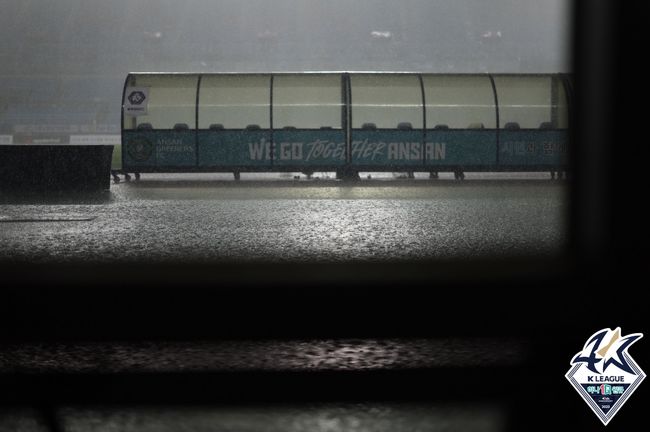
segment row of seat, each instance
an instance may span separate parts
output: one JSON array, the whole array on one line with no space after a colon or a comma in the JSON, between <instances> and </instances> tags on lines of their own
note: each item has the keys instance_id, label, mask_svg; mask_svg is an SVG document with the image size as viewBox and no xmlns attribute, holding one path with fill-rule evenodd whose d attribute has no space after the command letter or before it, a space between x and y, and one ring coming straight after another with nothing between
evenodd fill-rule
<instances>
[{"instance_id":1,"label":"row of seat","mask_svg":"<svg viewBox=\"0 0 650 432\"><path fill-rule=\"evenodd\" d=\"M189 126L185 123L178 123L174 125L173 130L179 131L189 130ZM137 125L137 130L153 130L153 127L151 123L141 123ZM211 124L209 127L210 130L225 130L224 124ZM263 130L259 125L255 124L251 124L246 126L245 130L253 131L254 130ZM334 128L330 126L323 126L319 128L322 130L333 130ZM293 126L287 126L282 129L287 130L296 130L297 128Z\"/></svg>"},{"instance_id":2,"label":"row of seat","mask_svg":"<svg viewBox=\"0 0 650 432\"><path fill-rule=\"evenodd\" d=\"M520 125L516 122L509 122L504 125L504 129L509 130L517 130L521 129ZM553 129L553 126L551 122L542 122L539 127L539 129L547 130L552 129Z\"/></svg>"},{"instance_id":3,"label":"row of seat","mask_svg":"<svg viewBox=\"0 0 650 432\"><path fill-rule=\"evenodd\" d=\"M504 125L504 130L517 130L521 129L520 125L516 122L509 122ZM397 127L398 130L413 130L412 124L409 122L400 122ZM189 126L185 123L178 123L174 125L173 130L180 131L189 130ZM361 128L363 130L377 130L377 127L375 123L364 123ZM137 127L138 130L153 130L151 123L140 123ZM484 123L473 123L468 126L468 129L485 129ZM540 124L539 128L544 130L553 129L553 126L551 122L544 122ZM247 125L245 129L250 131L257 130L262 130L261 126L256 124L250 124L252 125ZM225 130L223 124L211 124L209 127L210 130ZM445 124L438 124L432 129L443 130L451 129ZM297 128L293 126L285 126L282 130L296 130ZM321 126L320 130L333 130L333 127L329 126Z\"/></svg>"}]
</instances>

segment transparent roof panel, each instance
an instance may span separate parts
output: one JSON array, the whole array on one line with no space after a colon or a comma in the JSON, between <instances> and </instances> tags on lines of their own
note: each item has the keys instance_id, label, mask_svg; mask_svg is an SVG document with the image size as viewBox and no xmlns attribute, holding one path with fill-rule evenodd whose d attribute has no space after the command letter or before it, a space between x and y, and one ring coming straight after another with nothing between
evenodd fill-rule
<instances>
[{"instance_id":1,"label":"transparent roof panel","mask_svg":"<svg viewBox=\"0 0 650 432\"><path fill-rule=\"evenodd\" d=\"M270 128L270 87L271 79L270 75L204 75L201 80L199 98L199 129L208 129L212 125L221 125L227 129L243 129L251 125L256 125L265 129Z\"/></svg>"},{"instance_id":2,"label":"transparent roof panel","mask_svg":"<svg viewBox=\"0 0 650 432\"><path fill-rule=\"evenodd\" d=\"M154 129L172 129L175 125L184 124L190 129L194 129L196 124L195 109L198 75L166 75L142 74L140 75L131 75L126 89L132 88L137 89L144 88L147 95L145 103L146 109L146 114L135 116L124 114L124 129L133 129L141 125L150 125Z\"/></svg>"},{"instance_id":3,"label":"transparent roof panel","mask_svg":"<svg viewBox=\"0 0 650 432\"><path fill-rule=\"evenodd\" d=\"M496 109L493 89L488 76L422 75L425 93L426 109L426 123L428 129L433 129L437 126L446 126L453 129L473 128L482 125L486 128L496 128Z\"/></svg>"},{"instance_id":4,"label":"transparent roof panel","mask_svg":"<svg viewBox=\"0 0 650 432\"><path fill-rule=\"evenodd\" d=\"M555 86L553 90L557 95L557 104L555 112L551 115L553 116L552 122L555 128L566 129L569 127L569 111L566 88L564 84L560 78L554 76L552 85Z\"/></svg>"},{"instance_id":5,"label":"transparent roof panel","mask_svg":"<svg viewBox=\"0 0 650 432\"><path fill-rule=\"evenodd\" d=\"M294 127L316 129L322 127L342 128L342 83L341 76L336 74L308 75L275 75L273 81L273 123L274 128Z\"/></svg>"},{"instance_id":6,"label":"transparent roof panel","mask_svg":"<svg viewBox=\"0 0 650 432\"><path fill-rule=\"evenodd\" d=\"M568 125L567 116L566 97L564 93L564 87L559 79L548 76L494 76L498 96L501 128L515 125L521 128L539 128L543 125L550 123L556 128Z\"/></svg>"},{"instance_id":7,"label":"transparent roof panel","mask_svg":"<svg viewBox=\"0 0 650 432\"><path fill-rule=\"evenodd\" d=\"M418 75L383 75L361 74L351 76L352 128L360 128L365 124L370 123L375 124L377 128L396 128L401 123L410 123L413 128L423 128L422 94Z\"/></svg>"}]
</instances>

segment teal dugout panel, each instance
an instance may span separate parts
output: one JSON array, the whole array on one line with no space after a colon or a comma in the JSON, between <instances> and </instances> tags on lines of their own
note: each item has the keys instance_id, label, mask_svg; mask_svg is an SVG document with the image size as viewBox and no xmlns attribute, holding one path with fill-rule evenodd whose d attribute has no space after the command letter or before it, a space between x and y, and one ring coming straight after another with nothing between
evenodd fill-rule
<instances>
[{"instance_id":1,"label":"teal dugout panel","mask_svg":"<svg viewBox=\"0 0 650 432\"><path fill-rule=\"evenodd\" d=\"M462 129L460 130L427 130L425 142L425 165L430 166L443 166L447 165L460 166L496 166L497 135L495 130L472 130Z\"/></svg>"},{"instance_id":2,"label":"teal dugout panel","mask_svg":"<svg viewBox=\"0 0 650 432\"><path fill-rule=\"evenodd\" d=\"M191 130L181 131L157 130L148 131L124 131L123 138L123 170L135 170L141 168L160 168L183 167L192 167L196 165L196 139L195 132Z\"/></svg>"},{"instance_id":3,"label":"teal dugout panel","mask_svg":"<svg viewBox=\"0 0 650 432\"><path fill-rule=\"evenodd\" d=\"M499 165L504 166L512 165L517 166L562 166L567 164L568 132L565 130L536 130L522 130L512 131L504 130L500 131L499 150Z\"/></svg>"},{"instance_id":4,"label":"teal dugout panel","mask_svg":"<svg viewBox=\"0 0 650 432\"><path fill-rule=\"evenodd\" d=\"M270 130L251 131L247 130L199 130L198 135L198 167L256 166L255 167L271 166L271 134Z\"/></svg>"},{"instance_id":5,"label":"teal dugout panel","mask_svg":"<svg viewBox=\"0 0 650 432\"><path fill-rule=\"evenodd\" d=\"M352 130L351 137L351 165L362 166L423 166L422 144L423 135L421 130L398 130L382 129L380 130Z\"/></svg>"},{"instance_id":6,"label":"teal dugout panel","mask_svg":"<svg viewBox=\"0 0 650 432\"><path fill-rule=\"evenodd\" d=\"M276 130L274 134L274 166L341 166L345 164L345 132L341 130Z\"/></svg>"}]
</instances>

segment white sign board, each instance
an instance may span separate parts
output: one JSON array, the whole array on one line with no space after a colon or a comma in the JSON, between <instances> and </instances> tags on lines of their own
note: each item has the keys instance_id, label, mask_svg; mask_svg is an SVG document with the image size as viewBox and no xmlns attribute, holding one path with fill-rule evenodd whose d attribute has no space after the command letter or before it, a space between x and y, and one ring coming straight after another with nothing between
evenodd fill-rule
<instances>
[{"instance_id":1,"label":"white sign board","mask_svg":"<svg viewBox=\"0 0 650 432\"><path fill-rule=\"evenodd\" d=\"M99 134L95 135L70 135L70 145L118 145L121 143L121 139L120 135L104 135Z\"/></svg>"},{"instance_id":2,"label":"white sign board","mask_svg":"<svg viewBox=\"0 0 650 432\"><path fill-rule=\"evenodd\" d=\"M0 145L9 145L13 144L13 135L0 135Z\"/></svg>"},{"instance_id":3,"label":"white sign board","mask_svg":"<svg viewBox=\"0 0 650 432\"><path fill-rule=\"evenodd\" d=\"M127 87L125 92L124 109L124 114L131 116L137 116L146 115L148 106L149 96L149 87Z\"/></svg>"}]
</instances>

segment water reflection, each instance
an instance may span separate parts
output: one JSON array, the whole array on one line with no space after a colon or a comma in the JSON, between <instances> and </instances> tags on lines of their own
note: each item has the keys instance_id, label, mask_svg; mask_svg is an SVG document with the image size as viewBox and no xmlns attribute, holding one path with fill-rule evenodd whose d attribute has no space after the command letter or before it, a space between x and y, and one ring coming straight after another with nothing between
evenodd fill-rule
<instances>
[{"instance_id":1,"label":"water reflection","mask_svg":"<svg viewBox=\"0 0 650 432\"><path fill-rule=\"evenodd\" d=\"M55 372L90 372L113 373L136 372L206 372L255 370L270 371L340 371L417 369L445 367L504 367L521 365L529 348L525 340L510 338L456 338L422 339L344 339L268 341L219 341L115 343L37 344L5 345L0 350L0 372L50 373Z\"/></svg>"},{"instance_id":2,"label":"water reflection","mask_svg":"<svg viewBox=\"0 0 650 432\"><path fill-rule=\"evenodd\" d=\"M497 404L459 404L435 405L419 403L406 404L386 403L362 403L356 404L283 405L274 407L220 407L186 408L176 407L133 409L66 409L66 431L107 431L118 430L126 432L135 431L141 432L190 430L194 431L283 432L386 432L409 431L418 432L447 430L493 432L504 430L506 422L504 409Z\"/></svg>"},{"instance_id":3,"label":"water reflection","mask_svg":"<svg viewBox=\"0 0 650 432\"><path fill-rule=\"evenodd\" d=\"M264 432L397 432L405 431L420 432L450 431L480 432L494 432L507 430L507 414L503 406L495 403L430 404L426 403L322 403L318 404L282 404L267 406L208 406L194 407L180 406L82 407L66 406L56 412L62 429L69 432L150 432L183 431L206 432L211 431ZM31 407L0 410L0 431L45 432L49 430L43 422L41 413Z\"/></svg>"},{"instance_id":4,"label":"water reflection","mask_svg":"<svg viewBox=\"0 0 650 432\"><path fill-rule=\"evenodd\" d=\"M209 180L189 178L189 183L159 175L139 183L112 185L111 192L101 196L64 196L0 204L0 216L14 221L0 232L3 247L0 251L0 260L112 262L262 261L283 262L373 260L399 260L557 254L564 249L566 235L566 191L562 183L545 180L475 180L456 183L452 181L365 181L351 185L333 181L309 182L274 181L268 182L224 182L210 185ZM40 223L20 223L19 218L40 219ZM66 225L54 222L71 219ZM207 183L196 188L192 182ZM74 218L89 219L74 223Z\"/></svg>"}]
</instances>

